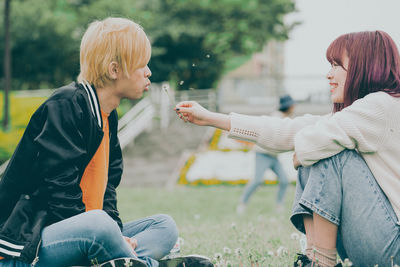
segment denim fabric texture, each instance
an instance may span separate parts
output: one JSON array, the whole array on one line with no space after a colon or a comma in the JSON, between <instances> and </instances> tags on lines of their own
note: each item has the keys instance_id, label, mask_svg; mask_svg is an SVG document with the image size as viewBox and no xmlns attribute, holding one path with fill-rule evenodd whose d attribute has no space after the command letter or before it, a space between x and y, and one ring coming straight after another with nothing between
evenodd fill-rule
<instances>
[{"instance_id":1,"label":"denim fabric texture","mask_svg":"<svg viewBox=\"0 0 400 267\"><path fill-rule=\"evenodd\" d=\"M126 223L124 224L122 234L116 222L106 213L101 210L92 210L67 219L51 225L45 228L42 233L42 241L39 253L39 262L34 266L41 267L58 266L56 267L79 265L84 266L88 266L94 263L102 263L113 259L125 257L138 258L144 260L149 267L156 267L159 265L157 261L167 254L172 249L176 242L178 235L177 227L173 219L168 215L161 214ZM25 263L13 260L0 260L0 267L26 267L31 265ZM133 254L132 250L122 236L133 237L137 240L138 244L136 251L137 257Z\"/></svg>"},{"instance_id":2,"label":"denim fabric texture","mask_svg":"<svg viewBox=\"0 0 400 267\"><path fill-rule=\"evenodd\" d=\"M255 191L264 181L263 179L265 171L268 169L270 169L277 175L279 183L279 188L277 196L277 200L276 200L279 204L283 202L285 193L288 185L288 179L286 174L281 164L277 158L273 156L264 153L256 152L255 159L255 174L254 178L247 184L245 188L241 198L241 202L246 204L251 196Z\"/></svg>"},{"instance_id":3,"label":"denim fabric texture","mask_svg":"<svg viewBox=\"0 0 400 267\"><path fill-rule=\"evenodd\" d=\"M377 264L381 266L391 266L391 255L395 264L400 264L400 226L395 213L390 203L378 184L362 157L355 150L346 150L332 157L322 160L311 166L299 168L295 199L291 221L297 229L304 233L303 214L311 215L315 213L323 217L338 226L337 250L342 259L348 258L353 262L353 266L373 266Z\"/></svg>"}]
</instances>

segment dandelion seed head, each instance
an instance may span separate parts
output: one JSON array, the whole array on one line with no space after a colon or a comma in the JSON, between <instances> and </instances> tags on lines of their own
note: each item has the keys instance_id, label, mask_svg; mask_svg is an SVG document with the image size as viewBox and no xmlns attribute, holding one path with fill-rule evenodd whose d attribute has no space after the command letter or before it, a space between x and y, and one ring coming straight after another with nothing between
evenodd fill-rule
<instances>
[{"instance_id":1,"label":"dandelion seed head","mask_svg":"<svg viewBox=\"0 0 400 267\"><path fill-rule=\"evenodd\" d=\"M185 84L184 83L184 81L182 80L178 83L181 85Z\"/></svg>"},{"instance_id":2,"label":"dandelion seed head","mask_svg":"<svg viewBox=\"0 0 400 267\"><path fill-rule=\"evenodd\" d=\"M231 249L228 247L224 247L223 250L224 254L231 254Z\"/></svg>"},{"instance_id":3,"label":"dandelion seed head","mask_svg":"<svg viewBox=\"0 0 400 267\"><path fill-rule=\"evenodd\" d=\"M291 234L290 238L293 240L298 240L300 238L299 234L294 232L294 233Z\"/></svg>"},{"instance_id":4,"label":"dandelion seed head","mask_svg":"<svg viewBox=\"0 0 400 267\"><path fill-rule=\"evenodd\" d=\"M274 256L274 252L273 251L269 251L268 250L267 255L273 257Z\"/></svg>"},{"instance_id":5,"label":"dandelion seed head","mask_svg":"<svg viewBox=\"0 0 400 267\"><path fill-rule=\"evenodd\" d=\"M192 67L196 67L196 64L194 63L193 62Z\"/></svg>"},{"instance_id":6,"label":"dandelion seed head","mask_svg":"<svg viewBox=\"0 0 400 267\"><path fill-rule=\"evenodd\" d=\"M241 248L236 248L235 251L235 255L239 257L242 253Z\"/></svg>"},{"instance_id":7,"label":"dandelion seed head","mask_svg":"<svg viewBox=\"0 0 400 267\"><path fill-rule=\"evenodd\" d=\"M277 255L279 256L283 256L287 254L288 252L286 248L282 246L280 246L277 250Z\"/></svg>"},{"instance_id":8,"label":"dandelion seed head","mask_svg":"<svg viewBox=\"0 0 400 267\"><path fill-rule=\"evenodd\" d=\"M207 53L206 58L210 58L211 57L209 53L208 55Z\"/></svg>"},{"instance_id":9,"label":"dandelion seed head","mask_svg":"<svg viewBox=\"0 0 400 267\"><path fill-rule=\"evenodd\" d=\"M234 222L231 223L231 228L235 230L236 228L236 223Z\"/></svg>"},{"instance_id":10,"label":"dandelion seed head","mask_svg":"<svg viewBox=\"0 0 400 267\"><path fill-rule=\"evenodd\" d=\"M168 84L164 84L163 83L162 88L164 91L168 91L169 87L169 85Z\"/></svg>"},{"instance_id":11,"label":"dandelion seed head","mask_svg":"<svg viewBox=\"0 0 400 267\"><path fill-rule=\"evenodd\" d=\"M214 257L217 261L220 261L222 258L222 254L220 253L216 253L215 252Z\"/></svg>"},{"instance_id":12,"label":"dandelion seed head","mask_svg":"<svg viewBox=\"0 0 400 267\"><path fill-rule=\"evenodd\" d=\"M200 215L199 214L195 214L194 217L197 221L198 220L200 219Z\"/></svg>"}]
</instances>

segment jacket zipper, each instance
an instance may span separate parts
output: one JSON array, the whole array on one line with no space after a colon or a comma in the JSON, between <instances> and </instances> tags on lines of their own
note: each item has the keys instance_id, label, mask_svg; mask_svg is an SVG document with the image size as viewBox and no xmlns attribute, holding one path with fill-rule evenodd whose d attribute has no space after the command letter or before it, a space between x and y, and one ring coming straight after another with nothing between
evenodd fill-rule
<instances>
[{"instance_id":1,"label":"jacket zipper","mask_svg":"<svg viewBox=\"0 0 400 267\"><path fill-rule=\"evenodd\" d=\"M39 260L39 255L38 257L40 246L42 241L40 238L40 240L37 247L35 257L31 265L31 266L35 266Z\"/></svg>"}]
</instances>

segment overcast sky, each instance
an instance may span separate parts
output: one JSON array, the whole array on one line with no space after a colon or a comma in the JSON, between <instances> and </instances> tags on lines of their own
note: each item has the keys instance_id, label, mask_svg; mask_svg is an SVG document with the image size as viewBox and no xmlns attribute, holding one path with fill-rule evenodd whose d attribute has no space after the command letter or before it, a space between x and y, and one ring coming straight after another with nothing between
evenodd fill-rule
<instances>
[{"instance_id":1,"label":"overcast sky","mask_svg":"<svg viewBox=\"0 0 400 267\"><path fill-rule=\"evenodd\" d=\"M295 28L286 44L285 51L285 71L287 76L299 76L310 75L314 76L325 75L329 69L329 65L325 58L325 53L328 46L335 38L344 33L368 30L382 30L387 32L394 40L399 47L400 43L400 0L297 0L297 9L300 11L287 17L288 21L295 20L304 22Z\"/></svg>"}]
</instances>

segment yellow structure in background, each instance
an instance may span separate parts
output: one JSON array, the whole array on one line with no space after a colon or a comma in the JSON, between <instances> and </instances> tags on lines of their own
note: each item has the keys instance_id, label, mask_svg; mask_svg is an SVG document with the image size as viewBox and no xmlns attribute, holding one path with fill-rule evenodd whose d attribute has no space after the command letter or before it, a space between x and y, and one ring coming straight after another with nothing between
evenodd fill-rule
<instances>
[{"instance_id":1,"label":"yellow structure in background","mask_svg":"<svg viewBox=\"0 0 400 267\"><path fill-rule=\"evenodd\" d=\"M187 175L190 169L196 161L196 156L198 154L192 154L181 169L178 180L178 184L185 185L221 185L219 184L227 185L241 185L246 184L250 179L246 177L239 179L233 179L228 181L219 179L216 177L211 178L207 178L201 177L193 181L189 181L187 178ZM255 145L253 143L231 139L235 142L230 144L235 144L233 148L227 147L224 143L227 133L219 129L216 129L213 134L211 138L208 146L206 152L213 151L219 151L225 153L235 152L240 151L244 153L254 153L251 148ZM265 184L277 184L276 180L269 179L265 180ZM251 166L252 169L255 166Z\"/></svg>"}]
</instances>

